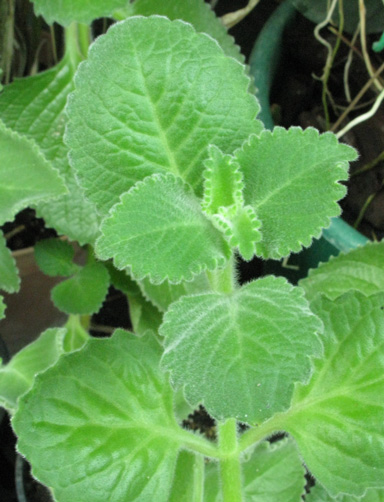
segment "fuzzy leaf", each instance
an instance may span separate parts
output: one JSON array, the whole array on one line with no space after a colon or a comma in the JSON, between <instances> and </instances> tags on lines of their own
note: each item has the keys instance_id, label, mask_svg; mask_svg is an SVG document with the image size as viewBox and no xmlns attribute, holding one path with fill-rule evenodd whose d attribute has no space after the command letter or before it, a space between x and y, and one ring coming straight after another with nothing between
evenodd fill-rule
<instances>
[{"instance_id":1,"label":"fuzzy leaf","mask_svg":"<svg viewBox=\"0 0 384 502\"><path fill-rule=\"evenodd\" d=\"M76 272L79 268L77 265L73 263L74 253L74 248L68 242L56 239L48 239L37 242L34 248L34 254L37 264L44 274L51 276L69 276Z\"/></svg>"},{"instance_id":2,"label":"fuzzy leaf","mask_svg":"<svg viewBox=\"0 0 384 502\"><path fill-rule=\"evenodd\" d=\"M155 16L150 18L133 17L111 27L106 35L99 37L90 49L88 60L80 66L75 79L76 89L68 104L69 123L65 139L71 150L72 163L88 196L96 205L101 214L106 215L122 194L137 182L154 173L172 172L191 184L197 194L201 196L203 163L207 156L208 146L213 143L227 153L239 147L251 132L259 133L263 126L255 118L259 108L255 97L247 92L250 81L240 63L226 56L216 42L206 35L196 33L193 27L181 21L171 21L162 17Z\"/></svg>"},{"instance_id":3,"label":"fuzzy leaf","mask_svg":"<svg viewBox=\"0 0 384 502\"><path fill-rule=\"evenodd\" d=\"M52 299L57 308L68 314L91 314L99 311L107 293L109 285L109 276L107 271L103 264L99 263L90 263L81 268L70 278L60 283L53 288L51 293Z\"/></svg>"},{"instance_id":4,"label":"fuzzy leaf","mask_svg":"<svg viewBox=\"0 0 384 502\"><path fill-rule=\"evenodd\" d=\"M326 295L329 299L334 299L351 290L357 290L368 296L382 291L384 282L384 242L372 242L346 253L342 253L336 257L332 257L327 263L323 263L316 269L310 270L308 277L300 281L300 285L305 289L307 298L312 299L319 293Z\"/></svg>"},{"instance_id":5,"label":"fuzzy leaf","mask_svg":"<svg viewBox=\"0 0 384 502\"><path fill-rule=\"evenodd\" d=\"M293 441L288 439L284 439L273 444L263 442L258 445L246 461L242 463L243 483L243 502L299 502L304 491L305 480L304 476L305 472ZM205 502L224 502L220 491L220 481L217 463L209 463L206 468L205 497Z\"/></svg>"},{"instance_id":6,"label":"fuzzy leaf","mask_svg":"<svg viewBox=\"0 0 384 502\"><path fill-rule=\"evenodd\" d=\"M42 15L49 25L56 22L66 27L73 22L89 24L95 19L103 17L110 17L115 9L121 8L126 4L127 0L62 0L59 2L53 2L50 0L33 0L36 15Z\"/></svg>"},{"instance_id":7,"label":"fuzzy leaf","mask_svg":"<svg viewBox=\"0 0 384 502\"><path fill-rule=\"evenodd\" d=\"M102 259L108 259L113 257L115 266L120 269L129 267L134 278L141 279L148 276L153 283L160 283L166 279L173 283L178 283L184 280L191 280L203 270L207 269L211 270L223 265L230 251L219 233L202 213L198 200L189 188L182 180L169 173L165 175L154 175L140 182L127 193L121 196L121 201L112 209L110 217L104 220L102 227L102 234L96 243L96 253Z\"/></svg>"},{"instance_id":8,"label":"fuzzy leaf","mask_svg":"<svg viewBox=\"0 0 384 502\"><path fill-rule=\"evenodd\" d=\"M151 335L158 335L159 328L162 322L162 313L151 303L142 296L129 297L129 313L132 324L133 330L136 335L141 336L151 333Z\"/></svg>"},{"instance_id":9,"label":"fuzzy leaf","mask_svg":"<svg viewBox=\"0 0 384 502\"><path fill-rule=\"evenodd\" d=\"M358 498L348 495L340 495L335 498L330 496L322 486L317 483L313 488L312 486L310 493L306 495L305 502L384 502L384 490L368 490L364 496L360 498Z\"/></svg>"},{"instance_id":10,"label":"fuzzy leaf","mask_svg":"<svg viewBox=\"0 0 384 502\"><path fill-rule=\"evenodd\" d=\"M315 361L315 369L310 383L306 386L298 385L295 391L291 409L287 414L285 429L292 434L298 443L299 449L309 470L329 492L333 496L343 493L361 496L367 488L384 488L384 408L382 402L384 391L384 293L367 298L357 292L351 292L335 300L319 297L311 305L312 310L323 320L325 327L324 342L324 357Z\"/></svg>"},{"instance_id":11,"label":"fuzzy leaf","mask_svg":"<svg viewBox=\"0 0 384 502\"><path fill-rule=\"evenodd\" d=\"M11 221L16 213L21 209L40 200L55 197L67 192L62 179L58 173L44 157L35 143L8 128L0 121L0 155L1 159L0 180L0 223Z\"/></svg>"},{"instance_id":12,"label":"fuzzy leaf","mask_svg":"<svg viewBox=\"0 0 384 502\"><path fill-rule=\"evenodd\" d=\"M40 335L38 339L28 345L15 355L6 365L0 366L0 405L7 409L11 414L16 411L18 398L32 387L36 374L43 371L56 362L59 357L64 351L64 340L66 333L66 328L53 328L45 331Z\"/></svg>"},{"instance_id":13,"label":"fuzzy leaf","mask_svg":"<svg viewBox=\"0 0 384 502\"><path fill-rule=\"evenodd\" d=\"M93 502L151 501L156 493L156 502L167 502L181 438L189 433L180 429L173 416L173 393L164 375L158 369L160 349L153 337L140 338L118 329L110 339L91 339L83 349L62 357L56 365L37 377L33 389L22 398L12 424L19 439L18 448L32 464L34 476L52 488L56 499L62 502L89 500Z\"/></svg>"},{"instance_id":14,"label":"fuzzy leaf","mask_svg":"<svg viewBox=\"0 0 384 502\"><path fill-rule=\"evenodd\" d=\"M183 0L182 2L173 0L163 0L160 2L157 0L137 0L127 5L120 13L120 19L129 15L138 15L149 16L155 14L165 16L172 20L181 19L193 25L196 31L206 33L213 37L220 45L227 55L233 57L241 62L244 62L244 57L240 52L239 46L235 45L233 37L229 35L221 20L217 18L210 6L203 0Z\"/></svg>"},{"instance_id":15,"label":"fuzzy leaf","mask_svg":"<svg viewBox=\"0 0 384 502\"><path fill-rule=\"evenodd\" d=\"M194 500L194 480L193 476L194 472L194 468L196 460L196 456L192 453L188 451L181 451L178 458L174 476L172 488L168 502L187 502ZM204 501L206 498L204 492Z\"/></svg>"},{"instance_id":16,"label":"fuzzy leaf","mask_svg":"<svg viewBox=\"0 0 384 502\"><path fill-rule=\"evenodd\" d=\"M86 199L67 160L68 149L63 142L64 130L67 120L64 110L68 95L73 89L73 78L78 61L66 56L59 64L50 70L31 77L16 80L5 88L0 95L0 116L6 125L21 134L35 141L48 161L57 169L67 185L68 192L46 202L42 201L36 201L37 214L45 220L47 226L55 228L58 233L65 235L81 244L90 243L95 240L98 228L98 220L94 206ZM45 187L45 180L41 185ZM15 179L21 179L15 175Z\"/></svg>"},{"instance_id":17,"label":"fuzzy leaf","mask_svg":"<svg viewBox=\"0 0 384 502\"><path fill-rule=\"evenodd\" d=\"M176 387L185 386L185 396L192 406L201 402L215 418L222 419L232 417L248 423L260 422L289 406L295 381L308 381L311 370L308 355L319 354L321 347L316 331L321 331L321 323L310 311L301 289L292 287L282 278L267 277L248 284L235 291L232 295L210 293L182 298L170 306L159 333L164 337L165 352L162 361L163 368L171 371L171 379Z\"/></svg>"},{"instance_id":18,"label":"fuzzy leaf","mask_svg":"<svg viewBox=\"0 0 384 502\"><path fill-rule=\"evenodd\" d=\"M7 248L5 238L0 230L0 289L4 290L9 293L13 293L18 291L20 286L20 280L16 263L9 248Z\"/></svg>"},{"instance_id":19,"label":"fuzzy leaf","mask_svg":"<svg viewBox=\"0 0 384 502\"><path fill-rule=\"evenodd\" d=\"M245 189L244 194L245 203L253 207L262 224L263 240L256 245L258 255L267 258L279 259L310 245L313 237L319 237L322 229L329 225L331 217L339 215L341 210L336 202L345 195L346 189L337 182L347 179L348 161L354 160L357 156L355 150L348 146L337 142L336 138L331 132L320 135L313 127L305 130L296 127L286 130L276 126L273 132L265 131L259 136L254 136L240 149L235 154L235 159L239 163L244 174Z\"/></svg>"}]
</instances>

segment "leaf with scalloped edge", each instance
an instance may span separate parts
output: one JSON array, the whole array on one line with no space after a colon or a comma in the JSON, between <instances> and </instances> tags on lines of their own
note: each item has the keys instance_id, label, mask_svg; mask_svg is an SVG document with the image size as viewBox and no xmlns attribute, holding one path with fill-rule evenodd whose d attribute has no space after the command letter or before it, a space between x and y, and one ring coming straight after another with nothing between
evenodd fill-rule
<instances>
[{"instance_id":1,"label":"leaf with scalloped edge","mask_svg":"<svg viewBox=\"0 0 384 502\"><path fill-rule=\"evenodd\" d=\"M211 415L218 419L233 418L249 423L258 423L289 406L294 383L298 381L308 381L311 371L309 356L321 352L321 345L317 333L322 328L320 320L312 314L300 288L296 288L288 284L285 279L270 276L250 283L236 290L231 294L210 293L182 298L170 306L159 332L164 338L164 353L161 367L171 372L171 379L176 388L184 386L185 395L191 406L202 402Z\"/></svg>"},{"instance_id":2,"label":"leaf with scalloped edge","mask_svg":"<svg viewBox=\"0 0 384 502\"><path fill-rule=\"evenodd\" d=\"M78 61L66 54L60 63L49 70L27 78L19 79L6 86L0 96L0 116L6 125L21 134L35 141L48 161L57 169L67 185L68 192L46 202L38 200L35 204L38 216L42 217L48 226L56 229L60 233L82 244L93 242L96 237L99 223L95 208L91 202L85 198L84 192L80 187L68 162L68 149L63 142L64 130L67 120L64 110L68 95L74 89L73 78Z\"/></svg>"},{"instance_id":3,"label":"leaf with scalloped edge","mask_svg":"<svg viewBox=\"0 0 384 502\"><path fill-rule=\"evenodd\" d=\"M13 293L18 291L20 286L20 280L16 263L9 248L6 245L6 241L4 237L2 232L0 230L0 289L1 289L9 293Z\"/></svg>"},{"instance_id":4,"label":"leaf with scalloped edge","mask_svg":"<svg viewBox=\"0 0 384 502\"><path fill-rule=\"evenodd\" d=\"M92 314L99 311L108 291L109 283L109 275L105 266L101 263L90 263L82 267L71 277L63 281L54 287L51 292L51 298L58 309L68 314Z\"/></svg>"},{"instance_id":5,"label":"leaf with scalloped edge","mask_svg":"<svg viewBox=\"0 0 384 502\"><path fill-rule=\"evenodd\" d=\"M60 175L44 157L36 144L27 138L8 128L0 120L0 155L1 159L0 180L0 223L11 221L16 213L27 206L40 200L55 197L67 192L66 188Z\"/></svg>"},{"instance_id":6,"label":"leaf with scalloped edge","mask_svg":"<svg viewBox=\"0 0 384 502\"><path fill-rule=\"evenodd\" d=\"M322 486L317 482L316 485L310 489L310 493L306 495L305 502L384 502L384 490L368 490L364 496L358 498L348 495L340 495L335 498L330 496Z\"/></svg>"},{"instance_id":7,"label":"leaf with scalloped edge","mask_svg":"<svg viewBox=\"0 0 384 502\"><path fill-rule=\"evenodd\" d=\"M332 217L340 214L340 207L336 202L346 194L346 188L338 183L347 179L348 162L357 158L356 151L349 146L339 143L332 133L319 134L313 127L303 130L297 126L286 130L277 126L273 132L264 131L258 136L253 136L234 154L235 160L239 163L244 176L245 187L244 194L245 203L253 207L262 224L263 240L256 244L257 255L266 258L279 259L310 245L313 238L320 236L322 228L328 226Z\"/></svg>"},{"instance_id":8,"label":"leaf with scalloped edge","mask_svg":"<svg viewBox=\"0 0 384 502\"><path fill-rule=\"evenodd\" d=\"M159 370L160 346L152 336L138 337L119 329L109 339L92 339L80 350L61 357L57 364L38 376L31 391L22 397L12 423L18 437L18 450L31 462L33 475L52 489L56 500L63 502L89 500L93 502L152 501L167 502L179 449L185 437L189 438L191 434L179 427L173 415L173 392L164 374Z\"/></svg>"},{"instance_id":9,"label":"leaf with scalloped edge","mask_svg":"<svg viewBox=\"0 0 384 502\"><path fill-rule=\"evenodd\" d=\"M129 268L133 278L142 279L147 276L155 284L167 280L172 283L178 283L184 280L191 280L205 269L211 270L224 265L229 255L229 250L223 238L203 214L198 200L191 190L180 178L169 173L163 175L155 174L138 183L128 192L121 196L121 200L111 211L111 215L102 222L102 235L96 242L95 253L102 259L113 258L115 266L120 269Z\"/></svg>"},{"instance_id":10,"label":"leaf with scalloped edge","mask_svg":"<svg viewBox=\"0 0 384 502\"><path fill-rule=\"evenodd\" d=\"M310 270L308 277L300 281L300 285L305 289L306 295L309 299L313 299L319 293L326 295L329 299L334 299L351 290L357 290L366 295L366 296L383 291L384 279L384 242L372 242L346 253L341 253L336 257L332 257L328 262L320 264L318 268Z\"/></svg>"},{"instance_id":11,"label":"leaf with scalloped edge","mask_svg":"<svg viewBox=\"0 0 384 502\"><path fill-rule=\"evenodd\" d=\"M80 267L73 262L74 254L74 249L69 242L53 238L39 241L34 247L34 255L37 264L44 274L51 276L69 276L75 273Z\"/></svg>"},{"instance_id":12,"label":"leaf with scalloped edge","mask_svg":"<svg viewBox=\"0 0 384 502\"><path fill-rule=\"evenodd\" d=\"M343 493L361 497L368 488L384 489L384 409L383 405L384 387L384 293L366 297L358 292L350 292L335 300L318 297L311 303L311 308L323 321L325 328L323 337L324 357L315 360L314 372L308 385L298 385L293 396L291 408L281 420L282 427L294 437L307 467L332 496Z\"/></svg>"},{"instance_id":13,"label":"leaf with scalloped edge","mask_svg":"<svg viewBox=\"0 0 384 502\"><path fill-rule=\"evenodd\" d=\"M291 439L287 438L271 444L267 441L259 443L242 463L243 489L243 502L299 502L305 492L304 487L306 481L304 476L305 470L294 443ZM218 463L209 463L206 467L204 502L224 502L220 491L220 481Z\"/></svg>"},{"instance_id":14,"label":"leaf with scalloped edge","mask_svg":"<svg viewBox=\"0 0 384 502\"><path fill-rule=\"evenodd\" d=\"M95 19L103 17L110 17L116 9L122 8L127 2L127 0L63 0L54 2L51 0L33 0L36 15L42 15L48 24L56 22L64 26L69 26L72 22L76 22L85 24L89 24Z\"/></svg>"},{"instance_id":15,"label":"leaf with scalloped edge","mask_svg":"<svg viewBox=\"0 0 384 502\"><path fill-rule=\"evenodd\" d=\"M240 147L249 134L261 132L262 124L255 118L260 108L256 99L248 90L250 81L244 66L232 58L227 57L217 43L209 36L196 32L192 26L182 21L171 21L162 17L133 17L114 25L90 47L88 59L79 68L75 78L76 91L69 98L67 110L69 118L65 141L70 148L71 162L90 200L94 202L101 214L106 215L122 194L137 182L154 173L172 172L191 184L197 194L201 196L203 164L210 144L215 144L226 154Z\"/></svg>"},{"instance_id":16,"label":"leaf with scalloped edge","mask_svg":"<svg viewBox=\"0 0 384 502\"><path fill-rule=\"evenodd\" d=\"M203 0L185 0L181 1L169 0L163 0L160 2L157 0L136 0L117 13L116 14L118 19L123 19L128 16L137 15L149 16L152 15L162 15L172 20L180 19L193 25L196 31L206 33L213 37L220 45L228 56L233 57L243 63L245 57L241 54L239 46L236 45L233 37L228 34L227 30L220 19L216 15L208 3Z\"/></svg>"}]
</instances>

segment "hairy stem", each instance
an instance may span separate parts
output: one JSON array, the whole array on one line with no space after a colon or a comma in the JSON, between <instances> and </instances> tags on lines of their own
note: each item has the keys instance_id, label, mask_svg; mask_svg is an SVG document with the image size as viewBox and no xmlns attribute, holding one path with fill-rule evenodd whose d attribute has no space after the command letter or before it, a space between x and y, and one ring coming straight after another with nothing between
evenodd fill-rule
<instances>
[{"instance_id":1,"label":"hairy stem","mask_svg":"<svg viewBox=\"0 0 384 502\"><path fill-rule=\"evenodd\" d=\"M235 419L229 419L224 423L219 426L219 443L221 452L223 456L220 460L220 470L222 483L223 501L227 502L242 501L242 491L241 468L238 445L237 428L237 424Z\"/></svg>"},{"instance_id":2,"label":"hairy stem","mask_svg":"<svg viewBox=\"0 0 384 502\"><path fill-rule=\"evenodd\" d=\"M205 463L203 455L195 455L195 460L193 468L193 502L204 502L204 481Z\"/></svg>"}]
</instances>

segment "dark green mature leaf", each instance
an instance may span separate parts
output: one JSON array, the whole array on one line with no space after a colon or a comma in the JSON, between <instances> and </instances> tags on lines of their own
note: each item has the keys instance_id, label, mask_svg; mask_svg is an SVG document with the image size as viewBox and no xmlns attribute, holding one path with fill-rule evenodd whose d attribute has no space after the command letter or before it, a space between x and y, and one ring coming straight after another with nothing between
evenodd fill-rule
<instances>
[{"instance_id":1,"label":"dark green mature leaf","mask_svg":"<svg viewBox=\"0 0 384 502\"><path fill-rule=\"evenodd\" d=\"M121 196L121 200L111 211L111 216L105 219L101 227L102 234L96 243L95 253L103 260L113 258L115 266L120 269L129 267L134 278L141 279L148 277L154 283L160 283L165 280L174 283L192 279L206 269L211 270L224 265L229 255L229 249L221 235L203 214L198 200L191 190L180 178L169 173L165 175L156 174L138 183L128 192Z\"/></svg>"},{"instance_id":2,"label":"dark green mature leaf","mask_svg":"<svg viewBox=\"0 0 384 502\"><path fill-rule=\"evenodd\" d=\"M40 200L59 196L67 191L62 179L59 174L45 158L35 143L27 138L20 135L8 128L0 120L0 155L1 159L0 172L0 223L11 221L16 213L21 209Z\"/></svg>"},{"instance_id":3,"label":"dark green mature leaf","mask_svg":"<svg viewBox=\"0 0 384 502\"><path fill-rule=\"evenodd\" d=\"M293 441L288 438L273 444L264 441L258 445L247 460L242 464L243 480L243 502L299 502L304 492L305 479L304 477L305 471ZM207 473L205 487L205 502L223 502L220 490L219 470L217 464L211 462L206 469Z\"/></svg>"},{"instance_id":4,"label":"dark green mature leaf","mask_svg":"<svg viewBox=\"0 0 384 502\"><path fill-rule=\"evenodd\" d=\"M348 495L340 495L335 498L328 494L324 488L321 485L317 483L306 496L306 502L384 502L384 490L368 490L364 496L358 498Z\"/></svg>"},{"instance_id":5,"label":"dark green mature leaf","mask_svg":"<svg viewBox=\"0 0 384 502\"><path fill-rule=\"evenodd\" d=\"M361 497L367 488L384 488L384 409L383 405L384 387L384 294L375 295L368 298L357 292L351 292L335 300L317 298L310 306L325 324L324 342L324 357L315 361L315 370L308 386L298 385L294 393L291 410L287 413L285 429L293 435L306 464L311 472L333 497L342 492Z\"/></svg>"},{"instance_id":6,"label":"dark green mature leaf","mask_svg":"<svg viewBox=\"0 0 384 502\"><path fill-rule=\"evenodd\" d=\"M56 365L38 377L32 390L22 398L12 423L19 439L18 448L32 463L34 475L44 483L51 487L57 500L64 502L92 500L91 502L152 501L155 493L156 502L167 502L179 448L183 437L190 434L180 429L173 416L173 393L163 373L158 368L161 349L153 337L140 338L118 329L110 339L93 339L81 350L62 357Z\"/></svg>"},{"instance_id":7,"label":"dark green mature leaf","mask_svg":"<svg viewBox=\"0 0 384 502\"><path fill-rule=\"evenodd\" d=\"M342 253L336 257L332 257L327 263L322 263L318 268L310 270L308 277L300 281L300 285L305 289L307 298L312 299L319 293L326 295L329 299L334 299L351 290L357 290L368 296L375 293L383 291L384 279L384 241L382 242L372 242L346 253Z\"/></svg>"},{"instance_id":8,"label":"dark green mature leaf","mask_svg":"<svg viewBox=\"0 0 384 502\"><path fill-rule=\"evenodd\" d=\"M235 45L233 37L228 34L224 25L216 16L208 3L203 0L185 0L181 1L169 0L136 0L132 3L129 3L120 13L119 20L123 16L139 15L148 16L156 14L165 16L172 20L181 19L193 25L196 31L206 33L213 37L220 45L228 56L233 57L241 62L244 62L244 57L240 52L239 46Z\"/></svg>"},{"instance_id":9,"label":"dark green mature leaf","mask_svg":"<svg viewBox=\"0 0 384 502\"><path fill-rule=\"evenodd\" d=\"M6 245L6 241L1 231L0 232L0 289L4 290L9 293L13 293L19 291L20 281L15 261L10 250Z\"/></svg>"},{"instance_id":10,"label":"dark green mature leaf","mask_svg":"<svg viewBox=\"0 0 384 502\"><path fill-rule=\"evenodd\" d=\"M37 15L42 15L49 25L55 22L67 26L73 22L89 24L94 20L101 17L110 17L115 9L123 7L127 2L127 0L62 0L59 2L54 2L51 0L33 0L35 11Z\"/></svg>"},{"instance_id":11,"label":"dark green mature leaf","mask_svg":"<svg viewBox=\"0 0 384 502\"><path fill-rule=\"evenodd\" d=\"M86 199L68 163L67 156L68 150L63 141L64 128L67 120L64 110L68 94L73 90L73 77L79 60L75 61L67 55L58 65L47 71L31 77L17 80L5 87L0 96L0 117L7 126L35 141L40 148L44 155L59 172L64 179L68 189L68 193L62 194L54 199L50 199L48 203L36 201L38 215L44 218L47 225L54 228L60 233L82 244L93 242L97 234L98 220L94 206ZM13 177L24 185L30 186L28 180L14 173ZM44 178L40 185L45 188L48 181Z\"/></svg>"},{"instance_id":12,"label":"dark green mature leaf","mask_svg":"<svg viewBox=\"0 0 384 502\"><path fill-rule=\"evenodd\" d=\"M70 278L60 283L53 288L51 293L52 299L55 304L59 309L68 314L91 314L99 311L107 293L109 285L109 276L106 268L100 263L90 263L81 268Z\"/></svg>"},{"instance_id":13,"label":"dark green mature leaf","mask_svg":"<svg viewBox=\"0 0 384 502\"><path fill-rule=\"evenodd\" d=\"M69 242L56 239L47 239L37 242L34 248L34 255L39 268L46 274L50 276L67 276L71 275L77 271L79 267L73 263L74 253L74 249Z\"/></svg>"},{"instance_id":14,"label":"dark green mature leaf","mask_svg":"<svg viewBox=\"0 0 384 502\"><path fill-rule=\"evenodd\" d=\"M71 149L72 163L87 194L104 216L118 200L120 196L137 182L154 173L172 172L191 184L197 194L201 194L203 165L209 144L215 144L227 153L240 146L251 132L259 133L263 126L255 118L259 108L255 97L247 92L250 81L240 63L226 56L216 42L206 35L196 33L193 27L181 21L170 21L165 18L155 16L150 18L134 17L111 27L107 34L97 39L90 49L88 59L79 69L75 79L76 90L69 100L68 113L70 118L65 140Z\"/></svg>"},{"instance_id":15,"label":"dark green mature leaf","mask_svg":"<svg viewBox=\"0 0 384 502\"><path fill-rule=\"evenodd\" d=\"M346 188L337 182L347 179L348 161L354 160L357 155L355 150L346 145L338 143L336 138L331 132L320 135L313 127L305 130L295 127L287 130L276 126L273 132L265 131L259 136L252 136L248 142L234 154L244 174L245 188L244 195L245 203L253 207L262 224L263 240L256 244L257 255L267 258L279 259L292 253L300 251L303 246L309 246L313 238L319 236L323 227L329 226L331 217L340 215L340 207L336 202L346 194Z\"/></svg>"},{"instance_id":16,"label":"dark green mature leaf","mask_svg":"<svg viewBox=\"0 0 384 502\"><path fill-rule=\"evenodd\" d=\"M202 402L207 409L215 418L222 419L232 417L248 423L260 422L289 406L295 381L308 381L311 369L308 356L320 353L322 347L315 331L321 331L321 323L310 311L301 289L292 287L282 278L267 277L247 284L230 295L214 293L184 297L172 304L165 316L160 332L164 339L165 350L161 365L171 371L172 380L176 387L185 386L185 396L192 405Z\"/></svg>"}]
</instances>

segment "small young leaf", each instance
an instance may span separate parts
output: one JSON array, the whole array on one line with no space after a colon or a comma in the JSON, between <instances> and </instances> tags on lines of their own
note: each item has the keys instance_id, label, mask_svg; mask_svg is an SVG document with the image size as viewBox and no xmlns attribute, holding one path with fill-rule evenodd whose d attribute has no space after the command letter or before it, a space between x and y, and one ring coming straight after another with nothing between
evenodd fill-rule
<instances>
[{"instance_id":1,"label":"small young leaf","mask_svg":"<svg viewBox=\"0 0 384 502\"><path fill-rule=\"evenodd\" d=\"M176 387L185 386L185 396L192 405L201 402L216 419L235 418L248 423L260 422L289 406L295 381L308 381L311 370L309 356L321 352L321 345L316 332L321 330L321 323L310 311L301 289L292 287L282 278L266 277L243 286L230 295L210 293L182 298L173 304L165 315L160 332L165 338L165 350L162 361L163 368L171 371L171 378Z\"/></svg>"},{"instance_id":2,"label":"small young leaf","mask_svg":"<svg viewBox=\"0 0 384 502\"><path fill-rule=\"evenodd\" d=\"M305 471L293 441L289 439L285 439L273 444L263 442L256 446L249 459L242 463L244 502L299 502L304 492L305 478ZM206 466L205 502L223 502L220 490L220 483L218 465L211 463Z\"/></svg>"},{"instance_id":3,"label":"small young leaf","mask_svg":"<svg viewBox=\"0 0 384 502\"><path fill-rule=\"evenodd\" d=\"M306 502L384 502L384 490L368 490L364 496L358 498L348 495L340 495L335 498L328 494L324 488L317 482L314 487L312 487L309 494L306 494L305 498Z\"/></svg>"},{"instance_id":4,"label":"small young leaf","mask_svg":"<svg viewBox=\"0 0 384 502\"><path fill-rule=\"evenodd\" d=\"M162 313L151 303L141 295L138 295L129 297L129 312L133 330L136 335L142 336L150 332L152 336L157 335L162 321Z\"/></svg>"},{"instance_id":5,"label":"small young leaf","mask_svg":"<svg viewBox=\"0 0 384 502\"><path fill-rule=\"evenodd\" d=\"M20 279L18 273L15 261L10 250L6 247L6 241L1 231L0 232L0 289L4 290L9 293L13 293L18 291L20 286Z\"/></svg>"},{"instance_id":6,"label":"small young leaf","mask_svg":"<svg viewBox=\"0 0 384 502\"><path fill-rule=\"evenodd\" d=\"M357 290L368 296L382 291L384 283L384 242L372 242L346 253L341 254L336 257L332 257L327 263L323 263L316 269L310 270L308 277L300 281L300 285L305 289L307 298L312 299L319 293L326 295L329 299L334 299L351 290Z\"/></svg>"},{"instance_id":7,"label":"small young leaf","mask_svg":"<svg viewBox=\"0 0 384 502\"><path fill-rule=\"evenodd\" d=\"M191 25L181 21L171 21L162 17L154 16L149 18L133 17L112 26L104 36L99 37L90 49L88 59L79 68L75 79L76 89L68 101L69 122L65 139L71 150L71 161L90 200L94 202L102 215L106 215L111 207L119 201L119 197L137 182L154 173L171 172L180 176L193 187L197 195L202 195L202 182L203 162L207 157L208 145L215 144L226 154L241 146L249 134L261 132L262 124L255 119L259 109L256 98L248 92L250 81L243 66L232 58L227 57L217 43L209 36L196 32Z\"/></svg>"},{"instance_id":8,"label":"small young leaf","mask_svg":"<svg viewBox=\"0 0 384 502\"><path fill-rule=\"evenodd\" d=\"M36 374L43 371L56 362L59 357L64 351L63 345L66 332L66 328L54 328L47 330L40 335L38 339L28 345L15 355L6 365L0 366L0 406L3 406L8 412L13 413L16 411L19 397L29 390L32 386Z\"/></svg>"},{"instance_id":9,"label":"small young leaf","mask_svg":"<svg viewBox=\"0 0 384 502\"><path fill-rule=\"evenodd\" d=\"M139 183L128 192L121 196L121 200L111 211L111 216L105 219L102 225L102 234L96 243L96 253L102 260L113 257L116 267L120 269L129 267L134 278L141 279L147 275L154 284L167 280L172 283L178 283L184 280L191 280L205 269L212 270L224 264L229 255L229 250L223 238L203 214L198 200L189 188L180 178L169 173L165 175L154 175Z\"/></svg>"},{"instance_id":10,"label":"small young leaf","mask_svg":"<svg viewBox=\"0 0 384 502\"><path fill-rule=\"evenodd\" d=\"M34 254L37 264L44 274L51 276L68 276L74 274L80 267L73 263L74 253L74 249L68 242L56 239L48 239L37 242L34 248Z\"/></svg>"},{"instance_id":11,"label":"small young leaf","mask_svg":"<svg viewBox=\"0 0 384 502\"><path fill-rule=\"evenodd\" d=\"M12 220L15 214L21 209L40 200L58 196L68 191L58 173L44 157L35 143L8 128L0 121L0 156L1 160L0 179L0 224Z\"/></svg>"},{"instance_id":12,"label":"small young leaf","mask_svg":"<svg viewBox=\"0 0 384 502\"><path fill-rule=\"evenodd\" d=\"M362 496L367 488L384 488L384 408L382 402L384 391L384 294L375 295L368 298L357 292L351 292L335 300L319 297L311 304L311 308L324 322L324 357L315 361L315 370L308 386L298 385L293 397L291 410L287 413L285 429L294 436L306 464L311 472L333 497L341 493Z\"/></svg>"},{"instance_id":13,"label":"small young leaf","mask_svg":"<svg viewBox=\"0 0 384 502\"><path fill-rule=\"evenodd\" d=\"M82 350L61 357L57 364L44 373L38 376L31 391L21 399L12 423L18 437L18 449L32 463L34 476L52 489L56 499L62 502L72 502L76 500L91 500L95 502L147 501L167 502L179 448L183 437L190 434L178 427L173 415L173 393L163 373L158 368L161 349L153 337L138 337L118 329L110 339L91 339Z\"/></svg>"},{"instance_id":14,"label":"small young leaf","mask_svg":"<svg viewBox=\"0 0 384 502\"><path fill-rule=\"evenodd\" d=\"M320 135L313 127L305 130L296 127L286 130L276 126L273 132L265 131L258 136L254 136L240 149L235 152L235 158L244 174L245 189L244 194L245 203L253 207L262 224L263 232L263 240L256 245L258 255L267 258L279 259L292 253L300 251L303 246L309 246L314 237L319 237L322 228L329 225L331 217L339 215L341 210L336 202L346 194L346 188L337 182L347 179L348 161L354 160L357 155L354 149L338 142L334 134L328 133Z\"/></svg>"},{"instance_id":15,"label":"small young leaf","mask_svg":"<svg viewBox=\"0 0 384 502\"><path fill-rule=\"evenodd\" d=\"M86 265L78 270L74 276L60 283L53 288L51 293L52 299L57 308L68 314L91 314L99 311L107 293L109 285L109 276L107 271L103 264L99 263L92 263Z\"/></svg>"},{"instance_id":16,"label":"small young leaf","mask_svg":"<svg viewBox=\"0 0 384 502\"><path fill-rule=\"evenodd\" d=\"M93 243L96 237L99 223L96 210L92 203L86 199L68 163L68 149L63 142L64 129L67 121L67 117L64 110L68 95L74 89L73 78L78 61L66 55L60 63L49 70L27 78L18 79L6 86L0 96L0 117L8 127L36 142L47 160L51 162L53 167L57 169L65 182L69 191L47 202L37 201L35 205L38 215L43 218L48 226L56 229L58 233L66 235L72 240L77 241L82 245L86 243Z\"/></svg>"}]
</instances>

